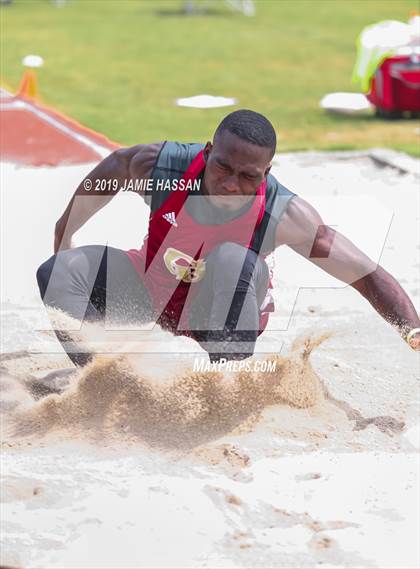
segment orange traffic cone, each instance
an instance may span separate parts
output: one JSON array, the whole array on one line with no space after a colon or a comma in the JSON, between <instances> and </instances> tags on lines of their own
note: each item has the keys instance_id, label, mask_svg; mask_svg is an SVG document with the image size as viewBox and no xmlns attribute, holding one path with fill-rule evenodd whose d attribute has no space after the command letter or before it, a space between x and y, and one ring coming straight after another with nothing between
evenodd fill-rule
<instances>
[{"instance_id":1,"label":"orange traffic cone","mask_svg":"<svg viewBox=\"0 0 420 569\"><path fill-rule=\"evenodd\" d=\"M20 83L17 94L20 97L28 98L33 100L37 95L37 80L36 71L31 69L25 70Z\"/></svg>"},{"instance_id":2,"label":"orange traffic cone","mask_svg":"<svg viewBox=\"0 0 420 569\"><path fill-rule=\"evenodd\" d=\"M42 57L38 55L31 54L26 56L22 59L22 63L26 68L22 77L20 85L18 90L17 95L24 98L33 99L38 96L37 81L36 68L43 66L44 61Z\"/></svg>"}]
</instances>

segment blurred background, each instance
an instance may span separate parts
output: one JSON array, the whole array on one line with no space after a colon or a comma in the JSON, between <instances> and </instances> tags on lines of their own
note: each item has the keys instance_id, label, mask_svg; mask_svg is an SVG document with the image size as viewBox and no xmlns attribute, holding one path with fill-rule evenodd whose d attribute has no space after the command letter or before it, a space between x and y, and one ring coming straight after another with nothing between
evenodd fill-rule
<instances>
[{"instance_id":1,"label":"blurred background","mask_svg":"<svg viewBox=\"0 0 420 569\"><path fill-rule=\"evenodd\" d=\"M246 10L233 9L235 3L221 0L64 0L3 0L1 8L1 68L2 86L16 92L22 73L21 59L28 54L39 54L44 58L45 64L38 72L40 97L42 101L123 145L167 139L174 139L187 142L207 140L223 116L235 108L250 108L266 114L273 121L278 133L278 150L329 149L352 149L383 146L419 155L419 132L416 121L406 119L389 122L373 115L357 117L326 114L319 106L320 99L328 92L360 90L351 80L356 54L356 39L364 27L382 20L399 20L405 23L418 5L416 0L258 0L253 1L254 15L246 15ZM174 106L175 99L203 93L238 99L234 107L210 109L193 109Z\"/></svg>"}]
</instances>

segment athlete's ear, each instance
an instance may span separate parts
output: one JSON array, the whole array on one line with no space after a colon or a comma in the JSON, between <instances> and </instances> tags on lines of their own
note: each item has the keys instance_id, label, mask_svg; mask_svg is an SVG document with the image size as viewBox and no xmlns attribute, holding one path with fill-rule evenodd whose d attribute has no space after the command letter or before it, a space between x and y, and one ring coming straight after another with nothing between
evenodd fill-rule
<instances>
[{"instance_id":1,"label":"athlete's ear","mask_svg":"<svg viewBox=\"0 0 420 569\"><path fill-rule=\"evenodd\" d=\"M203 150L203 157L205 162L207 162L208 158L213 146L211 142L209 140L206 144L204 149Z\"/></svg>"},{"instance_id":2,"label":"athlete's ear","mask_svg":"<svg viewBox=\"0 0 420 569\"><path fill-rule=\"evenodd\" d=\"M266 178L269 173L271 169L272 165L273 164L270 164L266 169L264 174L264 178L265 176Z\"/></svg>"}]
</instances>

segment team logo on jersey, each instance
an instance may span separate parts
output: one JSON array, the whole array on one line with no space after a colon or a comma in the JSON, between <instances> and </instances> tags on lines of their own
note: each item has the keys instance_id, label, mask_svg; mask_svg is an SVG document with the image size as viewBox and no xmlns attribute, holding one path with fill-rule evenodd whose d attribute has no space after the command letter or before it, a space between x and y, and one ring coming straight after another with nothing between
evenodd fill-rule
<instances>
[{"instance_id":1,"label":"team logo on jersey","mask_svg":"<svg viewBox=\"0 0 420 569\"><path fill-rule=\"evenodd\" d=\"M174 275L177 280L181 280L188 283L197 282L201 280L205 273L205 260L201 259L195 260L190 256L180 251L173 248L168 248L164 254L163 257L165 264L170 273Z\"/></svg>"},{"instance_id":2,"label":"team logo on jersey","mask_svg":"<svg viewBox=\"0 0 420 569\"><path fill-rule=\"evenodd\" d=\"M176 221L175 214L174 212L170 212L162 215L162 217L172 225L175 227L178 227L178 225Z\"/></svg>"}]
</instances>

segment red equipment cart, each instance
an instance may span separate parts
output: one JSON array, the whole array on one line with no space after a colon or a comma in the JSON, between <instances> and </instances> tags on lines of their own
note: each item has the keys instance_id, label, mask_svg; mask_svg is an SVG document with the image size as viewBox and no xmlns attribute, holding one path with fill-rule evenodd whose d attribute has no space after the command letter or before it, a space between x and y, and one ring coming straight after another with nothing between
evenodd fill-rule
<instances>
[{"instance_id":1,"label":"red equipment cart","mask_svg":"<svg viewBox=\"0 0 420 569\"><path fill-rule=\"evenodd\" d=\"M395 55L384 60L377 70L372 80L370 90L367 97L372 104L375 105L377 115L387 118L400 118L406 113L410 113L414 116L420 116L420 55L416 54L410 55Z\"/></svg>"}]
</instances>

